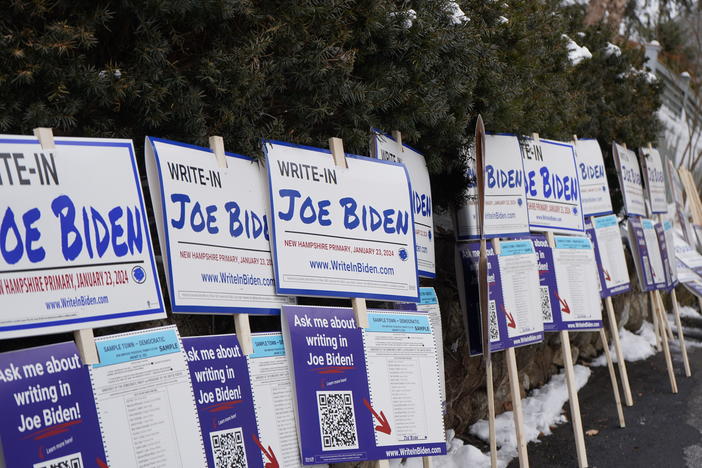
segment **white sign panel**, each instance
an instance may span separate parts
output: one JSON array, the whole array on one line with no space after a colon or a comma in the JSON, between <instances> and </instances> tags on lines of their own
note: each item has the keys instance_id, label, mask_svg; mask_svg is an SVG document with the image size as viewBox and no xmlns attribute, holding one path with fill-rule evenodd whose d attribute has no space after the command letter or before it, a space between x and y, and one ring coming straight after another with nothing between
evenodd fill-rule
<instances>
[{"instance_id":1,"label":"white sign panel","mask_svg":"<svg viewBox=\"0 0 702 468\"><path fill-rule=\"evenodd\" d=\"M534 231L547 231L564 233L583 232L584 228L584 221L581 202L580 190L573 146L570 144L542 139L538 141L530 138L524 138L520 143L521 154L524 167L526 194L528 202L530 228Z\"/></svg>"},{"instance_id":2,"label":"white sign panel","mask_svg":"<svg viewBox=\"0 0 702 468\"><path fill-rule=\"evenodd\" d=\"M419 298L413 214L409 181L405 167L397 163L346 154L347 168L336 166L328 150L300 146L279 142L265 141L264 148L266 154L270 188L276 289L279 294L342 297L360 297L383 300L415 301Z\"/></svg>"},{"instance_id":3,"label":"white sign panel","mask_svg":"<svg viewBox=\"0 0 702 468\"><path fill-rule=\"evenodd\" d=\"M620 231L617 219L615 215L610 215L606 216L598 217L593 218L592 222L597 243L599 248L599 252L606 288L609 290L616 290L624 285L629 284L630 280Z\"/></svg>"},{"instance_id":4,"label":"white sign panel","mask_svg":"<svg viewBox=\"0 0 702 468\"><path fill-rule=\"evenodd\" d=\"M596 270L595 256L593 247L589 239L582 237L575 237L555 236L555 247L553 251L554 266L559 300L563 311L561 318L569 327L582 328L590 322L589 326L593 328L601 328L601 303L600 296L593 293L599 290L599 280ZM582 322L576 326L568 322Z\"/></svg>"},{"instance_id":5,"label":"white sign panel","mask_svg":"<svg viewBox=\"0 0 702 468\"><path fill-rule=\"evenodd\" d=\"M658 237L655 229L655 225L651 219L642 219L641 221L649 257L654 283L665 283L665 272L658 241Z\"/></svg>"},{"instance_id":6,"label":"white sign panel","mask_svg":"<svg viewBox=\"0 0 702 468\"><path fill-rule=\"evenodd\" d=\"M433 223L433 211L430 179L428 170L424 156L407 145L400 145L393 139L389 135L374 133L371 147L373 155L379 159L396 162L404 164L407 169L412 190L412 199L414 214L414 225L417 253L418 271L420 276L434 278L436 270L435 265L435 257Z\"/></svg>"},{"instance_id":7,"label":"white sign panel","mask_svg":"<svg viewBox=\"0 0 702 468\"><path fill-rule=\"evenodd\" d=\"M0 136L0 184L3 193L0 202L0 311L0 339L106 326L165 317L138 172L131 140L72 138L56 138L54 149L43 149L36 138L25 136Z\"/></svg>"},{"instance_id":8,"label":"white sign panel","mask_svg":"<svg viewBox=\"0 0 702 468\"><path fill-rule=\"evenodd\" d=\"M601 150L597 140L593 139L580 139L575 142L574 148L576 153L577 170L580 189L583 217L598 216L612 213L612 209L611 200L605 167Z\"/></svg>"},{"instance_id":9,"label":"white sign panel","mask_svg":"<svg viewBox=\"0 0 702 468\"><path fill-rule=\"evenodd\" d=\"M230 153L225 154L227 167L219 167L216 158L211 150L175 142L148 137L146 141L147 170L156 220L164 258L173 312L202 313L228 313L279 314L281 304L294 304L294 297L276 295L269 237L269 225L265 171L250 158Z\"/></svg>"},{"instance_id":10,"label":"white sign panel","mask_svg":"<svg viewBox=\"0 0 702 468\"><path fill-rule=\"evenodd\" d=\"M617 143L613 143L613 152L617 168L621 189L623 196L626 213L630 216L634 215L639 216L646 216L646 209L641 172L639 167L638 160L634 152L625 148Z\"/></svg>"},{"instance_id":11,"label":"white sign panel","mask_svg":"<svg viewBox=\"0 0 702 468\"><path fill-rule=\"evenodd\" d=\"M643 157L643 165L647 179L646 190L649 198L652 214L667 213L666 187L666 178L661 157L657 149L651 148L643 148L640 150Z\"/></svg>"},{"instance_id":12,"label":"white sign panel","mask_svg":"<svg viewBox=\"0 0 702 468\"><path fill-rule=\"evenodd\" d=\"M518 139L515 135L495 134L486 134L484 147L485 169L485 198L484 229L485 237L511 237L529 234L529 216L525 196L525 178ZM476 219L477 188L474 184L475 178L475 159L469 157L468 177L470 186L467 191L467 204L457 212L458 220L459 240L474 239L479 237L478 227ZM473 167L469 167L472 159Z\"/></svg>"}]
</instances>

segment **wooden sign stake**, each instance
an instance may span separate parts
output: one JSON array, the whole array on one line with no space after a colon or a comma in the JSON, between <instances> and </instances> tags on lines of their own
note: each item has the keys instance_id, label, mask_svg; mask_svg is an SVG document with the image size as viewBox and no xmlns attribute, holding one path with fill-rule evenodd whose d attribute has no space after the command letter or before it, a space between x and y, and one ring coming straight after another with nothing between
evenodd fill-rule
<instances>
[{"instance_id":1,"label":"wooden sign stake","mask_svg":"<svg viewBox=\"0 0 702 468\"><path fill-rule=\"evenodd\" d=\"M660 331L664 354L672 393L678 393L677 383L668 342L668 338L665 327L666 319L664 315L664 312L655 297L659 296L658 291L651 291L652 306L655 314L658 315Z\"/></svg>"},{"instance_id":2,"label":"wooden sign stake","mask_svg":"<svg viewBox=\"0 0 702 468\"><path fill-rule=\"evenodd\" d=\"M625 404L628 406L633 406L633 399L628 378L628 374L619 336L619 332L618 323L615 316L611 297L606 297L605 302L610 329L615 351L618 361L618 367L619 371L625 398Z\"/></svg>"},{"instance_id":3,"label":"wooden sign stake","mask_svg":"<svg viewBox=\"0 0 702 468\"><path fill-rule=\"evenodd\" d=\"M99 358L94 338L93 328L74 330L74 339L82 361L84 365L99 364ZM34 135L38 140L43 150L55 149L55 143L52 128L38 127L33 130Z\"/></svg>"},{"instance_id":4,"label":"wooden sign stake","mask_svg":"<svg viewBox=\"0 0 702 468\"><path fill-rule=\"evenodd\" d=\"M686 377L691 377L691 371L688 357L686 347L685 340L680 317L678 301L677 300L676 289L673 287L670 293L673 306L676 323L676 326L678 330L678 337L680 345L682 352L684 367Z\"/></svg>"},{"instance_id":5,"label":"wooden sign stake","mask_svg":"<svg viewBox=\"0 0 702 468\"><path fill-rule=\"evenodd\" d=\"M253 353L253 347L250 327L249 314L233 314L236 335L238 340L243 354L247 356ZM227 168L227 164L226 159L223 140L222 136L209 136L209 142L210 148L214 154L215 157L220 168Z\"/></svg>"},{"instance_id":6,"label":"wooden sign stake","mask_svg":"<svg viewBox=\"0 0 702 468\"><path fill-rule=\"evenodd\" d=\"M619 420L619 424L621 428L625 428L625 422L621 400L617 380L616 374L610 352L605 330L602 327L599 331L600 338L602 342L605 356L607 361L608 369L612 386L613 392Z\"/></svg>"}]
</instances>

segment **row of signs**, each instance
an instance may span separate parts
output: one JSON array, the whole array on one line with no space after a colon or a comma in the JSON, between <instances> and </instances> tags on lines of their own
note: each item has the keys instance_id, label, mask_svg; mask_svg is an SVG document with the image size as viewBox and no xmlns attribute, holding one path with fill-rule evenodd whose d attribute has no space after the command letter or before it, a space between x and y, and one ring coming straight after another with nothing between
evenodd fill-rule
<instances>
[{"instance_id":1,"label":"row of signs","mask_svg":"<svg viewBox=\"0 0 702 468\"><path fill-rule=\"evenodd\" d=\"M328 150L265 140L266 167L245 156L227 152L219 163L212 150L150 137L146 138L145 151L150 193L162 250L171 306L174 312L279 314L281 306L295 303L294 295L349 297L416 302L419 298L418 275L432 277L435 273L432 200L428 173L423 155L377 131L372 138L373 159L347 154L345 167L336 165ZM165 313L138 170L131 140L57 138L53 149L44 149L34 137L4 136L0 139L0 181L4 195L0 210L0 308L6 311L0 319L0 339L163 318Z\"/></svg>"},{"instance_id":2,"label":"row of signs","mask_svg":"<svg viewBox=\"0 0 702 468\"><path fill-rule=\"evenodd\" d=\"M204 336L181 339L174 325L96 338L100 364L84 367L72 342L0 354L0 406L3 416L0 434L6 467L160 466L259 467L264 468L295 467L307 464L446 454L443 412L445 396L439 308L432 289L422 290L423 301L411 311L369 311L369 329L357 328L351 309L282 305L284 333L257 333L252 336L253 353L244 357L235 335Z\"/></svg>"}]
</instances>

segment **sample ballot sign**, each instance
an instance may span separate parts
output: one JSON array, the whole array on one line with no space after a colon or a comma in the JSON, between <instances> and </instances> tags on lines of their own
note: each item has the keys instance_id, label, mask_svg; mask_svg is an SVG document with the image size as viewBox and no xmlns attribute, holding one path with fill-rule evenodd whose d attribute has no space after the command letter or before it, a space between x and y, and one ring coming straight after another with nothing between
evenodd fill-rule
<instances>
[{"instance_id":1,"label":"sample ballot sign","mask_svg":"<svg viewBox=\"0 0 702 468\"><path fill-rule=\"evenodd\" d=\"M651 148L642 148L641 151L646 178L647 182L646 187L646 191L650 202L651 212L655 214L663 213L667 213L666 184L666 180L661 157L657 149Z\"/></svg>"},{"instance_id":2,"label":"sample ballot sign","mask_svg":"<svg viewBox=\"0 0 702 468\"><path fill-rule=\"evenodd\" d=\"M57 138L53 149L44 149L34 137L2 135L0 139L0 155L6 164L0 164L0 183L3 193L0 209L0 303L0 339L113 325L165 317L138 172L131 140L72 138Z\"/></svg>"},{"instance_id":3,"label":"sample ballot sign","mask_svg":"<svg viewBox=\"0 0 702 468\"><path fill-rule=\"evenodd\" d=\"M597 270L600 280L602 298L610 297L630 290L630 280L618 221L615 215L604 216L591 218L586 225L586 231L595 248L595 256L598 266Z\"/></svg>"},{"instance_id":4,"label":"sample ballot sign","mask_svg":"<svg viewBox=\"0 0 702 468\"><path fill-rule=\"evenodd\" d=\"M632 151L625 148L617 143L613 143L613 149L619 177L620 185L624 200L624 207L628 216L646 216L646 207L644 199L644 192L641 172L636 154Z\"/></svg>"},{"instance_id":5,"label":"sample ballot sign","mask_svg":"<svg viewBox=\"0 0 702 468\"><path fill-rule=\"evenodd\" d=\"M428 170L424 156L406 144L400 144L388 135L375 131L372 138L371 147L371 153L378 159L397 162L403 164L407 169L412 189L412 204L414 212L414 220L419 276L435 278L435 257L433 223L433 211L430 179Z\"/></svg>"},{"instance_id":6,"label":"sample ballot sign","mask_svg":"<svg viewBox=\"0 0 702 468\"><path fill-rule=\"evenodd\" d=\"M231 153L225 153L226 167L220 167L212 150L175 142L148 137L146 141L147 169L158 230L164 257L172 308L174 312L201 313L228 313L279 314L281 304L294 303L294 298L276 295L269 237L269 226L265 172L250 158Z\"/></svg>"},{"instance_id":7,"label":"sample ballot sign","mask_svg":"<svg viewBox=\"0 0 702 468\"><path fill-rule=\"evenodd\" d=\"M396 301L418 300L417 262L411 188L405 167L398 163L346 154L347 167L337 166L328 150L267 141L264 145L268 169L271 203L276 288L279 294L343 297L357 297Z\"/></svg>"},{"instance_id":8,"label":"sample ballot sign","mask_svg":"<svg viewBox=\"0 0 702 468\"><path fill-rule=\"evenodd\" d=\"M422 312L373 311L368 313L369 328L356 328L352 309L299 306L284 306L283 311L285 342L295 383L295 391L302 458L305 464L415 457L445 454L446 448L440 390L439 364L433 331L428 315Z\"/></svg>"}]
</instances>

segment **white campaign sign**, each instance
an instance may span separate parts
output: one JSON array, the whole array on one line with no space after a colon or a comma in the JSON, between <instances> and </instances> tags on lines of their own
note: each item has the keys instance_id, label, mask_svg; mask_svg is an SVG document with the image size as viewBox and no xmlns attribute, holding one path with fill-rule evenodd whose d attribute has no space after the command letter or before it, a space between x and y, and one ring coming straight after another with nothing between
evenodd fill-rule
<instances>
[{"instance_id":1,"label":"white campaign sign","mask_svg":"<svg viewBox=\"0 0 702 468\"><path fill-rule=\"evenodd\" d=\"M583 217L597 216L612 213L612 209L611 200L605 167L601 150L598 141L593 139L580 139L575 142L574 147L576 154L577 169L583 213Z\"/></svg>"},{"instance_id":2,"label":"white campaign sign","mask_svg":"<svg viewBox=\"0 0 702 468\"><path fill-rule=\"evenodd\" d=\"M617 219L615 215L607 215L609 216L596 217L592 220L603 270L606 287L609 289L613 289L625 284L628 284L630 280L620 231Z\"/></svg>"},{"instance_id":3,"label":"white campaign sign","mask_svg":"<svg viewBox=\"0 0 702 468\"><path fill-rule=\"evenodd\" d=\"M526 193L528 204L530 227L532 231L547 231L565 233L582 232L584 228L584 223L578 179L578 174L576 170L574 150L571 144L541 139L540 142L530 138L525 138L521 143L520 149L524 167Z\"/></svg>"},{"instance_id":4,"label":"white campaign sign","mask_svg":"<svg viewBox=\"0 0 702 468\"><path fill-rule=\"evenodd\" d=\"M665 244L666 244L667 259L669 270L671 276L670 280L673 285L677 283L678 280L677 275L677 264L675 256L675 237L673 223L667 219L662 222L662 226L664 233Z\"/></svg>"},{"instance_id":5,"label":"white campaign sign","mask_svg":"<svg viewBox=\"0 0 702 468\"><path fill-rule=\"evenodd\" d=\"M564 322L585 321L592 321L594 326L599 326L602 320L600 295L593 293L599 290L599 280L596 270L595 256L593 247L588 238L555 236L555 247L553 251L554 266L559 300L563 309L561 317Z\"/></svg>"},{"instance_id":6,"label":"white campaign sign","mask_svg":"<svg viewBox=\"0 0 702 468\"><path fill-rule=\"evenodd\" d=\"M148 320L165 317L140 182L131 140L72 138L56 138L54 149L42 149L37 139L27 136L0 136L0 183L3 195L0 204L0 311L0 338L6 338L60 332Z\"/></svg>"},{"instance_id":7,"label":"white campaign sign","mask_svg":"<svg viewBox=\"0 0 702 468\"><path fill-rule=\"evenodd\" d=\"M666 188L666 179L660 154L657 149L651 148L642 148L640 151L643 157L643 166L645 170L647 183L646 185L652 213L656 214L667 212Z\"/></svg>"},{"instance_id":8,"label":"white campaign sign","mask_svg":"<svg viewBox=\"0 0 702 468\"><path fill-rule=\"evenodd\" d=\"M675 255L677 259L678 259L689 268L698 271L702 271L702 256L692 247L680 237L677 235L674 241Z\"/></svg>"},{"instance_id":9,"label":"white campaign sign","mask_svg":"<svg viewBox=\"0 0 702 468\"><path fill-rule=\"evenodd\" d=\"M412 190L412 200L414 212L414 226L416 242L419 276L435 278L435 257L433 223L433 211L430 179L428 170L424 156L407 145L401 145L387 135L374 132L371 147L371 154L380 159L404 164L407 169Z\"/></svg>"},{"instance_id":10,"label":"white campaign sign","mask_svg":"<svg viewBox=\"0 0 702 468\"><path fill-rule=\"evenodd\" d=\"M212 151L204 148L148 137L146 141L147 170L156 220L164 258L173 312L204 313L230 313L237 312L269 314L280 314L280 304L294 304L294 297L275 295L272 260L270 252L266 178L265 170L248 157L226 153L227 168L220 168Z\"/></svg>"},{"instance_id":11,"label":"white campaign sign","mask_svg":"<svg viewBox=\"0 0 702 468\"><path fill-rule=\"evenodd\" d=\"M346 155L348 168L336 166L328 150L267 141L265 147L270 186L276 289L279 294L342 297L361 297L373 299L401 301L415 301L419 298L413 216L409 182L406 170L401 164L358 156Z\"/></svg>"},{"instance_id":12,"label":"white campaign sign","mask_svg":"<svg viewBox=\"0 0 702 468\"><path fill-rule=\"evenodd\" d=\"M643 219L641 220L649 258L653 276L654 283L665 283L665 272L660 251L657 234L655 230L655 224L649 219Z\"/></svg>"},{"instance_id":13,"label":"white campaign sign","mask_svg":"<svg viewBox=\"0 0 702 468\"><path fill-rule=\"evenodd\" d=\"M629 215L646 216L646 210L641 173L636 155L633 151L626 149L617 143L613 143L613 149L619 177L620 185L623 195L626 213Z\"/></svg>"},{"instance_id":14,"label":"white campaign sign","mask_svg":"<svg viewBox=\"0 0 702 468\"><path fill-rule=\"evenodd\" d=\"M486 134L484 147L485 183L485 196L484 233L486 237L509 237L529 234L529 217L525 196L525 180L518 139L513 135L496 135ZM458 211L458 234L460 239L475 239L479 236L476 218L477 186L471 185L467 190L467 204ZM473 160L473 167L468 168L469 180L475 181L475 159L469 157L469 163Z\"/></svg>"},{"instance_id":15,"label":"white campaign sign","mask_svg":"<svg viewBox=\"0 0 702 468\"><path fill-rule=\"evenodd\" d=\"M505 310L496 312L505 314L509 323L514 325L507 328L509 337L511 338L543 331L543 323L541 311L541 292L539 281L538 259L531 240L501 241L501 251L498 258L501 280L501 286ZM518 345L527 343L514 343Z\"/></svg>"}]
</instances>

